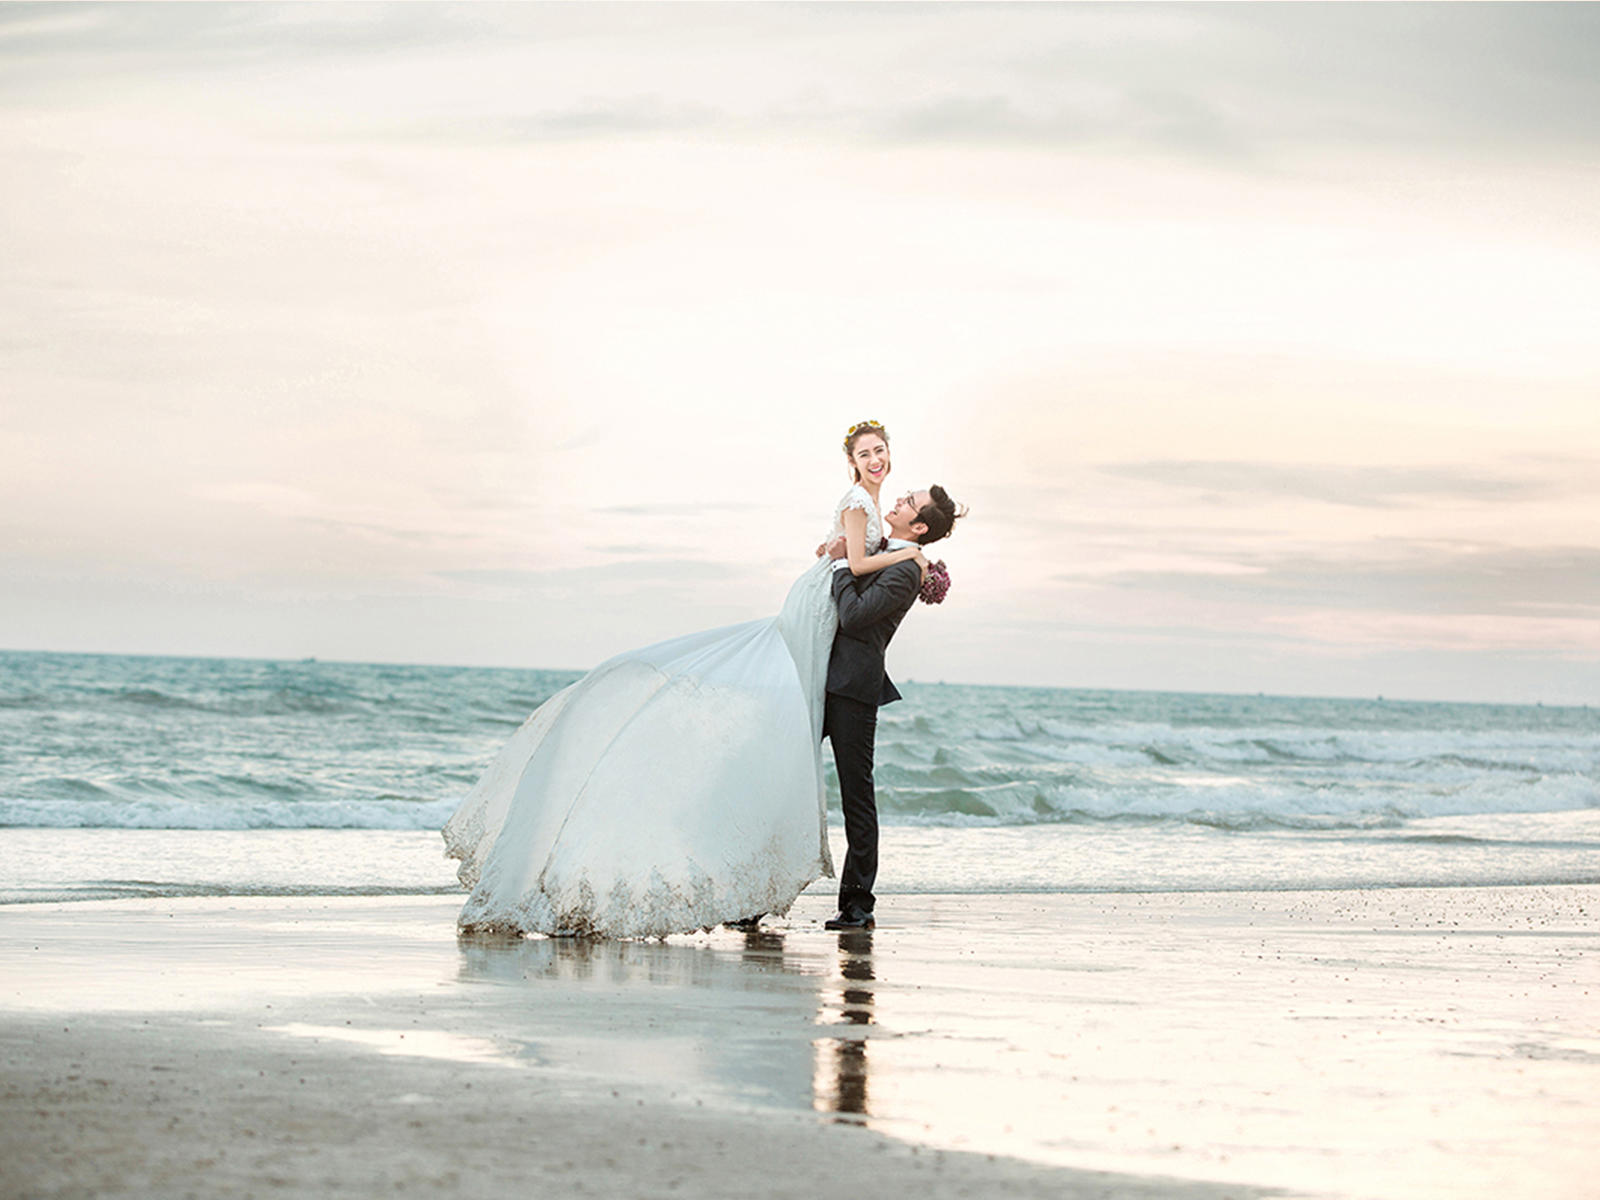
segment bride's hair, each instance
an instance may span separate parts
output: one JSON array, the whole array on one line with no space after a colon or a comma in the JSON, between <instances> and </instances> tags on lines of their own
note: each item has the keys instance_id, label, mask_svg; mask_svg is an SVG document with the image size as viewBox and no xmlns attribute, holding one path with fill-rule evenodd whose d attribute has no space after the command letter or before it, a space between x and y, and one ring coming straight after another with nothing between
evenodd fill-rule
<instances>
[{"instance_id":1,"label":"bride's hair","mask_svg":"<svg viewBox=\"0 0 1600 1200\"><path fill-rule=\"evenodd\" d=\"M854 483L860 483L860 474L853 462L853 452L856 441L866 434L877 434L888 446L889 440L886 428L877 422L869 419L854 425L848 430L843 444L844 452L850 465L851 476Z\"/></svg>"},{"instance_id":2,"label":"bride's hair","mask_svg":"<svg viewBox=\"0 0 1600 1200\"><path fill-rule=\"evenodd\" d=\"M941 540L950 534L956 520L968 514L966 505L960 505L938 484L929 487L930 502L920 509L915 520L927 526L926 532L918 538L919 544L926 545Z\"/></svg>"}]
</instances>

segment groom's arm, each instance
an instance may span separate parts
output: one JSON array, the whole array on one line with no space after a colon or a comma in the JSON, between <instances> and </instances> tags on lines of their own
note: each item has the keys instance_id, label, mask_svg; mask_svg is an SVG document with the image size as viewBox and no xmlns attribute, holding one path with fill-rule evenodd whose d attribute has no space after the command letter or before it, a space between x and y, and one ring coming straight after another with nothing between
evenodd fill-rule
<instances>
[{"instance_id":1,"label":"groom's arm","mask_svg":"<svg viewBox=\"0 0 1600 1200\"><path fill-rule=\"evenodd\" d=\"M854 577L847 571L836 571L833 580L833 592L837 604L840 629L849 634L858 634L889 615L907 609L914 600L921 584L921 569L914 561L907 561L866 576Z\"/></svg>"}]
</instances>

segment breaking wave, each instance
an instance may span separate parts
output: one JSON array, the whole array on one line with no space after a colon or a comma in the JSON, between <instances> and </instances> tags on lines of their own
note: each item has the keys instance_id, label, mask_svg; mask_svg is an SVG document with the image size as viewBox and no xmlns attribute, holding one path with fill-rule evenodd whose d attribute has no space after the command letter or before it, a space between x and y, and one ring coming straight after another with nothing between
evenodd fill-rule
<instances>
[{"instance_id":1,"label":"breaking wave","mask_svg":"<svg viewBox=\"0 0 1600 1200\"><path fill-rule=\"evenodd\" d=\"M903 825L993 826L1159 824L1218 830L1379 830L1426 818L1600 809L1600 712L1584 709L905 684L906 702L883 709L878 734L878 800L885 822ZM0 826L154 829L438 829L509 734L540 702L576 678L576 673L409 666L2 653L0 657Z\"/></svg>"}]
</instances>

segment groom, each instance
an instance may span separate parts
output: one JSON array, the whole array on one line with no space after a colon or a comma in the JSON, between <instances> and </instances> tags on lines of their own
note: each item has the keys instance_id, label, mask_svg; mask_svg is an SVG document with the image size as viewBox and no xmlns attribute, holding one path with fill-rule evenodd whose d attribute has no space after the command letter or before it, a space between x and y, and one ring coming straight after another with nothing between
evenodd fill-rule
<instances>
[{"instance_id":1,"label":"groom","mask_svg":"<svg viewBox=\"0 0 1600 1200\"><path fill-rule=\"evenodd\" d=\"M831 741L839 781L848 848L839 880L839 914L824 923L829 930L870 930L875 926L873 886L877 872L878 828L873 775L877 708L901 698L885 670L885 649L918 593L922 582L922 565L915 558L857 578L845 564L837 564L831 585L840 617L827 671L823 732ZM901 498L884 517L890 550L937 539L949 531L949 522L926 489ZM836 559L843 555L842 538L827 548ZM930 525L944 526L930 537Z\"/></svg>"}]
</instances>

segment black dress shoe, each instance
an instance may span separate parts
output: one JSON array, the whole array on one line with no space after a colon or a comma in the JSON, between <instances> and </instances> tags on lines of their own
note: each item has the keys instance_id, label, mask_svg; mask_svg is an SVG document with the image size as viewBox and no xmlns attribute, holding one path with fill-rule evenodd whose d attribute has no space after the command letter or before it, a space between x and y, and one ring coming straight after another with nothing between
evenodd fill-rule
<instances>
[{"instance_id":1,"label":"black dress shoe","mask_svg":"<svg viewBox=\"0 0 1600 1200\"><path fill-rule=\"evenodd\" d=\"M840 911L835 917L824 922L824 929L829 930L843 930L848 931L871 930L875 928L875 921L873 915L859 910Z\"/></svg>"}]
</instances>

